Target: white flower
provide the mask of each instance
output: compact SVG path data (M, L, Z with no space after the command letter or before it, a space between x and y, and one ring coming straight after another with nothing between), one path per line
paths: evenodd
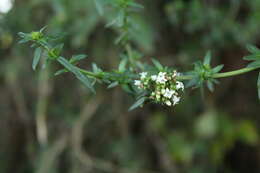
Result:
M173 105L175 105L179 103L180 99L181 98L174 95L172 99L173 103Z
M165 94L166 90L164 89L162 89L161 92L163 94Z
M177 70L173 71L173 73L172 77L175 78L177 75L177 71L175 71Z
M167 87L164 94L163 93L164 97L169 98L173 97L171 96L176 92L173 90L169 90Z
M176 88L179 89L184 90L184 84L181 82L177 81L176 84Z
M156 79L156 82L159 83L163 84L167 81L165 77L166 73L164 72L159 72L159 73Z
M134 86L135 85L139 87L141 86L141 81L139 80L135 80L134 82Z
M158 76L160 76L165 77L166 73L167 72L159 72Z
M145 79L147 75L147 72L141 72L143 73L139 73L141 77L139 78L144 79Z
M152 75L151 78L154 82L155 81L157 80L157 76L156 75Z
M171 106L172 105L171 101L168 100L164 103L168 106Z

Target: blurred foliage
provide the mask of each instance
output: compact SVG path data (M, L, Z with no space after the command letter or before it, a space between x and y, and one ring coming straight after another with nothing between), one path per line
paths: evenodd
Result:
M119 55L123 49L114 43L120 32L117 27L104 27L118 14L116 9L109 6L104 16L100 15L101 9L97 10L97 3L93 0L15 0L12 8L7 14L0 14L0 109L0 172L23 173L46 173L121 172L140 173L151 172L180 173L184 172L193 173L208 173L259 172L259 120L259 103L255 95L255 75L245 75L229 80L221 80L222 84L214 93L205 92L204 101L200 101L200 94L192 91L185 94L184 101L173 109L153 105L128 113L127 109L133 100L127 99L125 94L116 89L106 91L101 86L95 96L80 85L75 85L74 79L70 74L57 78L52 75L59 68L53 65L35 73L31 70L31 60L32 54L29 48L17 44L18 39L17 32L29 32L48 25L48 32L55 34L64 34L58 40L65 42L65 54L70 56L75 52L81 52L89 55L88 59L79 65L83 67L90 66L90 62L95 61L103 69L115 68L121 59ZM246 49L240 48L249 43L260 44L260 2L256 0L230 0L224 1L212 0L139 0L144 7L131 16L136 29L132 34L131 42L146 58L157 57L164 65L175 66L181 69L189 69L192 62L203 56L206 51L210 49L214 55L214 61L225 65L224 71L229 71L246 65L239 57L245 56ZM136 52L136 57L141 56Z

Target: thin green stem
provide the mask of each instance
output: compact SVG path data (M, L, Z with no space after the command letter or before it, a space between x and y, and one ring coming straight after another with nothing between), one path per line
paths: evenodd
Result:
M91 77L98 78L102 78L103 75L100 73L100 74L89 71L79 68L78 69L81 73Z
M260 67L245 67L247 68L243 68L238 70L227 72L214 74L212 77L215 78L222 78L227 77L234 76L242 74L258 69Z
M253 71L260 68L260 67L247 67L237 70L231 71L229 72L217 73L213 75L212 74L212 78L221 78L234 76L246 73L252 71ZM191 75L182 75L184 76L180 76L176 79L181 80L190 80L194 77Z

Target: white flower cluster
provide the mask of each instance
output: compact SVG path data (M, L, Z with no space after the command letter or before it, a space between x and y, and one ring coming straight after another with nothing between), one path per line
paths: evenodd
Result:
M175 71L171 72L173 73L161 72L160 72L156 75L150 75L149 76L147 72L144 72L140 73L140 80L135 80L134 83L139 89L147 90L149 94L150 92L149 98L157 103L165 104L165 105L169 106L173 106L179 103L180 99L179 93L184 90L184 84L181 82L176 80L176 77L180 74Z

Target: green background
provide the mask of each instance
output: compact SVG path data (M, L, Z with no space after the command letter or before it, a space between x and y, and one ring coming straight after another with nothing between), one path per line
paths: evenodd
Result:
M33 52L28 46L18 44L18 32L31 32L47 25L47 32L54 35L61 34L65 46L63 54L68 56L79 53L88 54L88 58L79 64L83 68L90 68L93 61L103 69L110 70L117 67L121 50L114 42L118 34L118 29L105 27L116 12L110 9L106 10L103 17L98 14L94 0L15 0L12 8L7 14L0 14L0 173L101 173L105 172L120 173L254 173L260 172L259 127L260 107L256 89L257 71L234 77L221 80L214 93L206 91L203 99L198 90L187 90L180 104L172 108L151 104L130 112L126 111L135 100L118 88L108 90L105 86L98 86L96 96L89 92L70 74L59 76L52 75L60 66L52 64L43 70L32 71L31 66ZM248 64L241 58L248 54L244 46L249 43L257 45L260 41L260 0L141 0L137 1L146 8L135 12L134 21L138 30L131 42L144 56L143 61L150 62L150 58L157 58L163 65L175 66L181 71L188 71L192 69L192 63L203 58L208 49L212 51L214 65L225 64L223 71L229 71L241 68Z

